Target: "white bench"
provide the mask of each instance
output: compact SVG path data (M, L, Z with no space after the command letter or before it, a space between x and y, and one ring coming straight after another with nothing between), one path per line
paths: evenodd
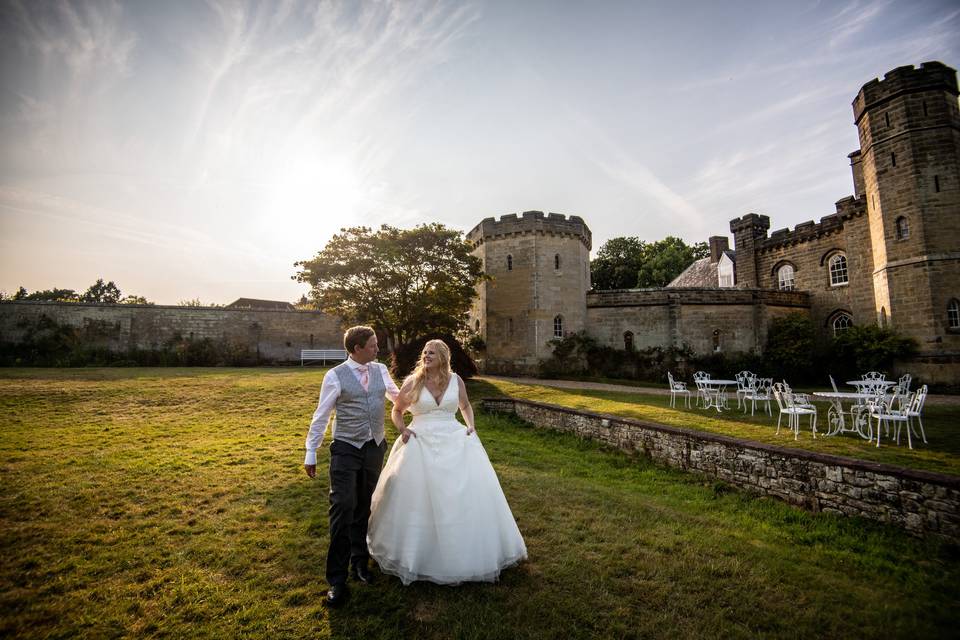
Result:
M301 349L301 366L304 366L305 361L319 360L325 362L329 360L341 362L347 358L347 352L343 349Z

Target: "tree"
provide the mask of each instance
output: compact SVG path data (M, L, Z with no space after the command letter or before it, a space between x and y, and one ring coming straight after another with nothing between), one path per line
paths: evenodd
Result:
M637 286L637 275L643 262L647 246L645 242L635 237L619 237L608 240L599 250L597 256L591 263L591 281L593 289L604 290L633 288Z
M121 291L114 282L110 281L105 284L102 278L101 278L88 288L81 298L82 302L106 303L115 304L119 302L121 297Z
M406 230L384 225L377 232L365 226L341 229L313 259L294 263L302 269L291 278L311 285L311 296L320 310L340 316L348 322L368 322L386 334L388 349L405 344L419 337L428 335L455 334L462 326L475 292L474 286L483 279L481 259L470 255L470 247L463 239L461 233L434 222Z
M709 255L709 247L704 241L689 246L680 238L669 236L662 240L651 243L647 243L635 237L620 237L609 240L599 249L597 258L591 262L591 277L593 288L599 290L634 288L664 287L696 260Z
M19 299L35 301L77 302L79 298L78 294L72 289L63 289L55 288L47 290L36 291L28 294L22 286L15 296L15 299Z
M669 235L665 239L647 245L644 261L638 272L637 287L664 287L680 274L696 260L705 256L709 250L704 242L690 246L686 245L683 240Z
M120 300L120 304L150 305L154 303L149 302L146 298L142 296L138 296L130 294Z

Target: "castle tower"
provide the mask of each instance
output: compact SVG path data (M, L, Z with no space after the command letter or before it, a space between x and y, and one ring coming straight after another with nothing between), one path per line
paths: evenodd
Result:
M922 356L941 356L960 353L960 332L949 328L948 305L960 296L960 119L956 71L938 62L926 62L917 69L912 66L898 68L864 85L852 103L861 146L859 162L852 158L855 180L862 171L862 188L865 194L873 261L873 284L877 319L918 340Z
M770 226L770 220L768 216L751 213L730 222L730 229L733 234L736 254L736 260L735 283L738 288L757 288L761 286L760 274L758 270L757 249L760 244L767 239L767 232Z
M581 218L553 213L546 215L539 211L526 211L519 217L515 214L504 215L498 220L488 217L468 233L466 238L474 247L473 253L483 261L484 271L491 279L478 285L478 296L471 311L469 321L471 328L479 332L488 346L482 362L484 372L535 374L539 361L551 355L552 349L547 343L556 336L582 331L586 322L586 293L590 288L589 253L591 249L591 232Z

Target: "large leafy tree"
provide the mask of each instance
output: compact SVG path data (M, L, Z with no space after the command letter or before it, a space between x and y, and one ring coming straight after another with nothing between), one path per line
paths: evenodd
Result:
M319 309L340 316L349 322L369 322L386 334L389 347L405 344L424 335L455 334L462 326L475 292L474 286L483 278L481 260L469 254L470 248L461 233L434 222L407 230L384 225L375 231L367 227L342 228L313 259L294 263L300 269L292 278L311 285L311 296Z
M121 298L121 291L113 281L105 283L101 278L88 288L86 292L81 297L81 301L85 302L108 303L117 304Z
M669 236L663 240L648 243L635 237L620 237L609 240L599 249L597 257L591 263L591 277L593 288L599 290L658 287L665 286L696 260L708 256L709 250L707 243L701 242L689 246L680 238Z

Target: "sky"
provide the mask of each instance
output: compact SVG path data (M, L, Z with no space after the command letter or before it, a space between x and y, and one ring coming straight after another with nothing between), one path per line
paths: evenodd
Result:
M68 1L0 0L0 291L65 288L83 291L99 277L161 305L189 300L225 304L239 297L295 301L309 289L293 280L295 261L312 258L341 227L390 225L406 228L435 221L465 232L487 217L532 210L581 216L593 232L593 254L608 240L621 235L655 241L672 234L690 243L729 233L729 221L752 211L771 216L771 231L829 215L853 189L847 155L859 147L850 104L862 85L896 67L934 60L960 66L960 5L953 1L647 1L521 2L217 0Z

